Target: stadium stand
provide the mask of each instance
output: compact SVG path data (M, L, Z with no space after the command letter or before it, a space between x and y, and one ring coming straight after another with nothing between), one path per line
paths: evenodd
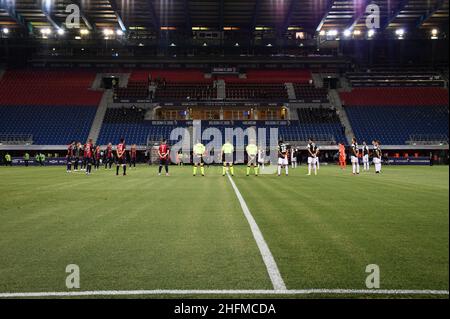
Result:
M312 85L308 85L296 83L294 83L294 88L297 101L298 100L302 100L310 102L316 101L320 102L324 102L328 101L328 90L325 88L317 88Z
M147 98L149 93L148 86L148 85L146 81L129 81L127 87L125 88L116 88L114 94L115 92L115 98L122 99L143 99Z
M191 99L200 100L211 100L217 98L217 90L212 84L204 83L165 83L164 85L160 85L156 90L155 100L187 100Z
M144 118L145 113L141 109L119 108L109 108L106 112L103 124L99 136L98 143L105 144L116 141L121 137L125 138L128 143L135 143L139 145L147 145L147 138L154 136L157 140L163 137L168 138L172 129L176 127L168 125L157 126L152 124L152 121L145 121Z
M83 142L87 139L92 122L95 116L97 107L102 97L102 92L89 90L96 73L91 71L34 70L11 70L6 72L0 82L0 130L0 134L6 135L21 134L32 136L31 143L43 145L64 145L75 138Z
M433 71L426 69L421 70L420 68L408 69L410 68L373 68L355 72L351 72L347 73L347 78L353 87L373 87L377 86L382 87L400 87L404 86L415 87L421 86L428 87L434 86L435 87L442 87L445 83L439 72Z
M205 74L202 70L196 69L183 69L181 73L180 70L170 70L148 69L141 69L137 70L132 70L130 76L129 81L143 81L148 82L150 74L152 80L160 79L164 79L168 82L198 83L199 82L211 82L211 79L205 79Z
M428 106L435 105L448 105L448 91L443 88L428 88L419 87L415 88L355 88L350 92L341 92L340 95L341 100L344 106L349 106L353 105L362 106L366 105L367 106L413 106L424 105Z
M356 88L349 92L341 92L341 100L345 104L345 108L354 132L359 139L364 139L368 142L375 138L380 139L384 144L397 145L402 145L407 143L413 135L423 134L421 136L433 135L448 136L448 90L441 88L428 88L418 87L416 88Z
M223 78L228 83L240 83L244 82L251 83L286 83L290 82L295 83L309 84L312 80L312 75L310 70L301 69L283 70L265 70L251 69L246 71L242 71L245 77L229 76L219 76L219 78Z
M15 134L31 134L33 144L42 145L64 145L75 139L82 142L86 141L97 109L95 106L41 106L0 106L0 118L5 120L0 121L0 133Z
M227 99L236 100L266 100L264 99L273 100L288 100L288 95L284 84L270 83L272 84L264 83L231 83L226 85L226 93Z
M51 105L66 106L98 105L102 96L102 92L89 90L89 89L96 76L96 71L70 70L46 70L26 69L24 70L8 70L0 81L0 105L38 105L47 106Z
M439 135L448 137L448 106L375 106L371 107L367 106L351 106L346 109L354 132L360 140L365 140L368 142L375 138L381 140L382 144L395 145L402 145L407 143L413 135L430 135L432 136Z

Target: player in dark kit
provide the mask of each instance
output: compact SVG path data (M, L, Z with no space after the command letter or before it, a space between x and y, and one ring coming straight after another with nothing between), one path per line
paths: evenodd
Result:
M109 165L109 170L110 169L111 169L113 162L113 152L112 143L108 143L105 153L105 169L107 169Z
M72 164L74 157L74 148L76 147L75 142L76 141L72 141L68 146L66 158L67 158L67 173L71 173L72 171Z
M82 147L80 142L76 142L76 144L74 150L74 171L77 172L82 150Z
M130 168L132 167L136 168L137 152L137 148L136 144L134 144L131 146L130 155Z
M165 168L166 176L169 176L168 166L169 164L169 153L170 153L168 145L166 144L166 140L162 140L160 147L159 145L158 153L160 160L159 171L158 175L161 175L163 165Z
M278 146L278 171L277 169L278 176L281 176L281 171L282 167L284 167L286 176L288 176L289 172L288 171L289 166L288 163L288 148L287 144L282 141L284 140L280 140Z
M121 165L123 168L123 176L126 176L126 146L124 138L121 138L119 143L116 148L116 156L117 160L116 169L116 174L118 177L119 173L119 169Z
M86 175L90 175L91 171L92 163L93 162L94 150L93 143L92 139L89 139L87 143L84 146L84 162L86 166Z

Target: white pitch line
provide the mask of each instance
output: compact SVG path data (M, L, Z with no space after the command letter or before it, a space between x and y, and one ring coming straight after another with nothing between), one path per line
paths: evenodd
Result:
M244 214L249 224L254 238L260 251L262 257L265 264L273 286L276 291L282 291L287 290L286 286L281 276L280 272L273 256L259 228L246 203L236 185L231 177L227 171L227 176L230 181L232 186L239 201Z
M317 294L340 295L449 295L449 290L398 290L376 289L305 289L301 290L116 290L94 291L80 291L58 292L48 292L0 293L0 298L22 298L45 297L55 297L112 296L147 295L306 295Z

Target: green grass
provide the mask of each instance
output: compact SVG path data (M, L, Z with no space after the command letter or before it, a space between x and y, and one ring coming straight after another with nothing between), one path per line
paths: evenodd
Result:
M100 170L88 177L81 173L66 174L63 167L0 168L0 292L65 291L66 265L74 263L81 268L81 290L195 289L272 289L271 283L247 222L228 179L221 176L221 167L209 167L206 177L191 177L191 167L171 168L171 177L156 176L156 167L140 166L126 177L116 177L113 171ZM237 167L234 179L270 247L288 289L329 288L365 289L365 265L376 264L381 268L381 289L425 289L448 290L449 216L449 167L385 167L382 176L371 173L352 176L334 166L322 166L319 176L306 176L304 167L292 170L290 177L267 175L245 177L245 167Z

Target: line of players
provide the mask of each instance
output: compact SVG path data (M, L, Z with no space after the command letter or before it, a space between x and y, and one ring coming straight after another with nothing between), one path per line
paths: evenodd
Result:
M102 151L99 145L94 145L93 140L89 139L83 146L80 142L73 141L68 145L66 158L67 160L67 171L68 173L72 172L72 165L75 172L78 171L79 164L81 170L86 172L86 175L90 175L92 171L92 165L97 171L99 168L101 163L104 164L105 169L112 169L112 165L116 163L116 175L119 175L120 166L122 167L124 177L126 174L127 165L126 147L125 140L122 138L113 151L112 143L108 144L105 151ZM129 151L130 167L136 167L137 155L137 147L134 143Z
M352 174L356 175L360 174L360 167L359 160L362 156L363 170L368 172L370 168L370 155L372 155L372 160L375 167L375 173L381 173L382 161L382 153L380 145L381 145L380 141L375 139L372 141L373 151L374 152L370 153L370 149L364 140L361 150L359 146L356 138L353 138L350 150L350 154L352 167ZM346 168L346 158L345 145L339 143L339 163L341 168L344 169Z
M87 176L91 174L92 166L98 169L102 160L106 168L112 169L112 163L116 163L116 175L118 175L121 166L125 177L127 166L126 146L124 138L121 138L114 151L111 142L107 146L105 152L101 151L100 146L95 146L90 138L87 143L83 145L74 141L68 146L67 155L67 172L72 172L72 164L74 167L74 171L78 171L78 164L81 158L81 169L86 171ZM358 144L356 138L353 138L350 150L352 167L352 173L355 175L360 174L359 158L362 157L363 167L364 171L369 171L370 163L370 152L368 146L364 140L362 150ZM256 177L258 176L260 167L264 167L264 151L257 146L253 139L246 147L247 159L247 168L246 175L249 176L252 168ZM290 151L293 162L293 167L296 167L296 157L295 152L299 152L298 148L290 149L288 144L280 140L277 148L278 158L277 175L280 177L283 167L285 171L285 175L289 175L289 166L288 155ZM199 168L202 176L205 176L204 163L205 165L206 147L199 141L193 146L193 176L196 176ZM233 159L234 147L230 141L226 141L221 150L221 156L223 165L222 174L225 177L227 170L234 177L234 163ZM306 147L308 154L308 177L314 170L314 175L317 175L319 167L319 147L311 137ZM167 177L169 175L170 155L170 149L167 144L166 140L162 140L158 150L158 154L160 162L158 175L161 175L163 166ZM372 140L373 150L372 156L376 174L381 172L382 153L380 147L380 142L377 140ZM339 143L339 164L342 169L346 169L346 154L345 145ZM136 167L137 151L137 146L133 144L130 150L130 167Z

